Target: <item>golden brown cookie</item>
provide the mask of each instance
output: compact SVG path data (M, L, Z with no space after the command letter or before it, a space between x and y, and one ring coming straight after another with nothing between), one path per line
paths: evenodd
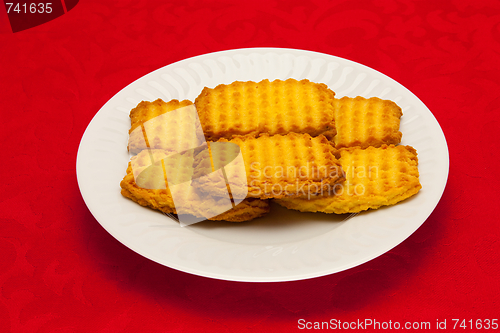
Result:
M231 140L222 139L217 142L230 142L239 146L243 158L244 168L246 175L242 175L239 168L225 168L227 179L233 180L236 186L243 183L247 188L248 196L256 198L281 198L287 196L299 196L317 192L342 180L343 174L339 163L334 155L335 150L324 136L312 137L307 134L290 133L286 135L276 135L272 136L265 134L257 138L250 136L235 137ZM226 190L224 184L220 182L210 182L210 178L204 178L199 180L202 185L202 190L218 195ZM246 182L236 181L246 176Z
M155 149L151 150L144 150L132 158L127 169L127 174L120 183L122 195L144 206L167 213L192 215L199 218L206 218L210 220L223 220L236 222L247 221L264 215L269 212L269 203L264 200L246 199L234 205L227 196L218 197L199 192L193 187L189 186L192 173L193 151L188 151L174 158L163 150ZM170 178L185 185L180 188L175 187L171 190L165 177L170 165L170 170L177 170L177 173L169 172Z
M369 146L378 147L384 144L398 144L401 142L402 134L399 129L402 112L401 108L394 102L374 97L368 98L358 97L354 98L344 97L340 99L335 99L334 104L335 105L334 114L336 133L335 135L329 134L328 138L333 141L336 148L354 147L358 146L364 148Z
M196 98L195 103L206 138L210 141L216 141L220 138L230 139L236 135L248 135L257 136L263 133L270 134L305 133L316 136L333 128L333 101L335 94L324 84L313 83L308 80L297 80L293 79L268 81L267 79L259 82L248 81L244 82L237 81L230 84L221 84L212 89L204 88L200 95Z
M149 148L154 149L162 149L168 151L179 152L193 148L203 143L204 139L196 111L192 102L185 100L180 102L176 99L166 102L159 99L153 102L143 101L130 111L131 127L129 134L128 150L132 153L139 153L141 150Z
M352 148L345 148L340 150L340 162L346 174L346 181L332 187L330 193L324 191L323 195L275 200L279 204L285 207L305 212L317 212L341 214L346 213L355 213L369 209L374 209L384 206L393 205L414 195L422 188L419 179L417 151L409 146L384 145L378 148L372 147L364 149L358 147Z

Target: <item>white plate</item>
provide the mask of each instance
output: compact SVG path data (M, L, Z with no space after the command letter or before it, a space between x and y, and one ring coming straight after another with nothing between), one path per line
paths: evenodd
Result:
M131 83L107 102L91 121L82 138L77 156L77 176L82 195L92 214L107 231L126 246L147 258L169 267L201 276L238 281L264 282L297 280L327 275L362 264L388 251L406 239L428 218L440 199L447 181L449 162L446 140L438 123L426 106L411 92L394 80L372 69L354 62L330 55L301 50L273 48L252 48L231 50L203 55L180 61L161 68ZM248 223L202 222L185 228L160 213L143 207L121 196L119 184L125 173L129 157L126 147L130 124L129 111L142 100L195 99L205 85L210 87L239 80L285 79L291 77L325 83L335 92L337 97L348 96L378 97L392 100L402 107L404 114L401 121L402 143L414 146L418 150L420 179L423 188L417 195L397 205L363 213L345 221L346 216L301 213L274 206L269 216Z

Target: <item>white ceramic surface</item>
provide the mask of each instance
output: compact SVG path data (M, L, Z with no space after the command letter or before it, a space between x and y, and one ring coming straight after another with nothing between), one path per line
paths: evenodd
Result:
M169 267L201 276L227 280L257 282L273 282L305 279L335 273L364 263L386 252L406 239L427 219L439 201L446 185L449 163L447 144L440 126L428 108L411 92L394 80L372 69L354 62L330 55L303 50L272 48L252 48L218 52L194 57L165 66L131 83L107 102L91 121L82 138L77 157L77 176L82 195L92 214L107 231L126 246L143 256ZM141 100L195 99L205 86L210 87L239 80L285 79L291 77L325 83L336 93L336 97L349 96L378 97L395 101L404 110L401 121L402 143L414 146L418 150L420 179L423 188L417 195L398 205L364 213L352 217L294 212L273 204L271 215L248 223L202 222L185 228L162 214L140 206L121 196L119 184L125 173L129 157L126 147L130 122L128 114Z

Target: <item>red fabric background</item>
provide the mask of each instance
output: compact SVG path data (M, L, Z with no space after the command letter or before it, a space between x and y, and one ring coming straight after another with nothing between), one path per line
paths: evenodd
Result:
M70 12L42 25L16 33L9 32L5 13L0 6L0 85L2 121L0 141L5 149L1 157L0 214L0 327L2 332L179 332L195 330L202 332L299 331L298 320L314 321L371 319L396 322L447 321L448 331L453 327L452 319L500 319L500 290L498 202L500 183L496 168L500 163L496 150L499 142L500 2L492 1L324 1L320 0L256 1L117 1L81 0ZM129 83L153 70L188 57L225 49L262 46L295 48L323 52L356 61L388 74L416 94L429 108L441 124L449 144L450 172L447 187L437 208L421 228L396 248L368 263L334 275L302 281L282 283L239 283L214 280L182 273L147 260L119 243L98 224L83 202L76 180L75 164L79 141L90 120L107 100Z

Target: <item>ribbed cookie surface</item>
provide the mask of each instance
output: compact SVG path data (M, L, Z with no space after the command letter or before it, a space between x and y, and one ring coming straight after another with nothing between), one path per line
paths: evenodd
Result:
M199 192L195 188L188 186L191 182L192 173L193 151L188 151L175 158L170 157L168 152L157 149L151 150L144 150L132 158L127 169L127 174L120 183L122 195L144 206L167 213L178 213L189 214L201 218L207 218L211 220L225 220L234 222L247 221L264 215L269 212L269 203L263 200L245 199L233 208L228 197L209 196ZM168 172L174 182L186 181L181 189L175 187L172 194L165 177ZM216 215L222 206L227 206L228 210L220 215Z
M218 141L235 143L240 147L246 174L246 183L248 187L248 196L258 198L279 198L287 196L294 196L307 195L307 193L316 193L342 180L342 171L339 163L334 154L335 150L324 136L312 137L307 134L290 133L286 135L263 135L257 138L249 136L236 137L231 140L222 139ZM215 195L226 190L224 186L219 186L217 182L202 184L202 190ZM241 179L244 175L236 174L232 171L242 169L234 167L224 169L229 180Z
M179 152L196 147L204 141L203 134L198 121L195 109L192 102L185 100L180 102L174 99L168 102L159 99L153 102L143 101L130 111L131 124L131 128L129 132L129 137L128 148L131 153L137 153L144 149L148 148Z
M331 135L334 143L337 148L352 147L358 146L364 148L370 146L379 147L384 144L400 144L402 135L399 129L402 112L401 108L394 102L374 97L368 98L358 97L354 98L344 97L340 99L335 99L334 104L335 105L334 116L336 131L336 136Z
M280 134L286 134L290 132L305 133L315 136L333 128L333 105L334 93L324 84L313 83L307 80L288 79L271 81L267 80L256 82L249 81L245 82L236 81L230 84L221 84L212 89L204 88L201 94L196 98L195 103L206 138L210 141L215 141L221 138L229 139L236 135L248 135L257 136L263 133L271 135Z
M340 150L340 162L346 175L345 182L337 184L332 192L316 196L276 200L276 202L285 207L305 212L318 212L342 214L347 213L355 213L369 209L374 209L384 206L393 205L414 195L420 190L421 186L419 179L417 154L414 148L407 146L384 145L378 148L372 147L365 149L357 147Z

